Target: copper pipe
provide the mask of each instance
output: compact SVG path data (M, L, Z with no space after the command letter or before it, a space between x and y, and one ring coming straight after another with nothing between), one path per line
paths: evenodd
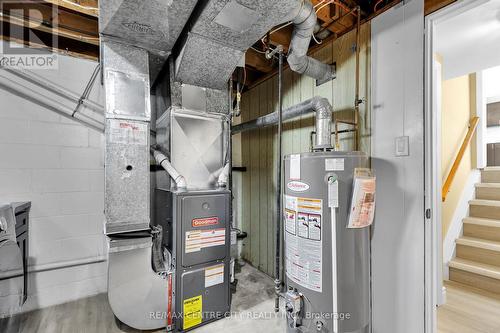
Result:
M355 122L343 120L337 120L336 122L344 124L353 125L355 126L356 124Z

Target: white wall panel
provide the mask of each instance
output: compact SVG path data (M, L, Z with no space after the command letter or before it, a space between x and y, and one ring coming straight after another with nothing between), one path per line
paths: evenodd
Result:
M424 141L423 75L424 35L424 0L411 0L403 3L375 18L372 23L372 165L377 177L377 202L375 223L373 228L372 249L373 333L424 333ZM395 139L401 136L409 136L409 156L395 157Z

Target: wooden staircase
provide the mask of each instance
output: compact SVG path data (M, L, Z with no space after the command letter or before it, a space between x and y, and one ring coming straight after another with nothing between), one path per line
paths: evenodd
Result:
M500 294L500 167L488 167L481 171L481 183L476 184L476 199L469 201L469 216L463 220L463 236L456 240L456 258L452 259L449 264L450 271L449 276L450 280L492 292Z

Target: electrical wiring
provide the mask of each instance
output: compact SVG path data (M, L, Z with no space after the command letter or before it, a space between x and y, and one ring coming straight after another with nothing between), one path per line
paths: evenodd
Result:
M377 8L383 1L384 0L381 0L377 1L377 2L374 7L374 12L377 12Z
M321 5L326 1L328 0L321 0L321 1L312 7L316 8Z
M267 52L263 51L257 49L252 46L250 48L255 51L259 53L264 54Z
M317 13L322 9L328 5L333 4L334 4L340 7L346 11L347 12L351 12L351 9L346 6L342 3L336 0L330 0L325 3L321 5L321 7L316 10L316 14ZM356 16L356 14L352 13L350 13L354 16Z
M312 37L314 41L318 44L322 44L323 42L323 40L319 40L318 42L318 40L314 34L313 33Z

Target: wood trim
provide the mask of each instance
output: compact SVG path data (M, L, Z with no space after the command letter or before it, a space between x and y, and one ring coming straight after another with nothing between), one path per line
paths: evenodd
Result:
M442 201L445 201L457 172L466 150L469 145L476 130L477 126L479 122L479 117L473 117L470 121L469 128L467 133L460 148L449 173L443 186L442 191Z

